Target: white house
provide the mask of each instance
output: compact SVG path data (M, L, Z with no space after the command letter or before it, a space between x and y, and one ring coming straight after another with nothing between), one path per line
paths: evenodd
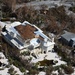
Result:
M2 31L2 35L5 40L11 45L14 47L18 48L20 50L27 49L32 51L38 48L39 49L43 52L44 51L48 52L49 51L53 49L54 47L54 43L55 45L54 40L54 36L53 38L51 34L51 39L43 33L44 32L35 25L28 23L30 22L24 21L23 23L17 22L10 23L6 23L4 27L5 29L5 31Z

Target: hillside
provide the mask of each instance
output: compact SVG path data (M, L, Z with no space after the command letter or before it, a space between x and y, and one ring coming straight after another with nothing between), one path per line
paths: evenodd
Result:
M0 0L0 5L1 3L0 10L0 25L1 27L1 24L11 23L14 23L16 21L21 22L21 24L25 21L27 21L32 24L33 24L38 27L51 39L50 36L50 33L53 33L53 36L51 35L53 37L54 37L55 44L53 50L46 53L45 50L42 54L42 52L39 52L39 54L29 53L31 52L28 49L28 48L23 51L19 50L20 49L15 48L8 43L3 39L3 36L0 36L0 52L2 52L8 60L8 66L7 64L4 68L0 69L0 74L5 71L7 72L6 74L10 73L9 74L9 75L14 74L12 75L17 75L18 72L18 75L75 75L75 54L72 54L72 51L75 50L75 48L70 47L64 44L59 40L61 35L65 32L63 31L67 31L75 33L75 4L74 2L75 0L60 0L62 1L56 0L12 0L4 0L6 1ZM18 31L23 35L26 40L27 38L28 40L25 41L28 41L27 43L29 43L28 39L29 37L34 37L34 34L31 32L38 31L34 29L36 28L31 27L33 28L29 27L31 26L23 27L20 26L15 28L19 30ZM36 53L38 53L38 50L40 50L39 46L38 48L35 48L36 51L37 49ZM3 28L0 27L0 33L1 33L1 29L3 31L6 26ZM14 36L11 37L15 38ZM43 40L46 41L46 39ZM16 67L17 70L15 70ZM9 19L9 23L8 21ZM45 36L44 34L43 36ZM37 35L36 37L38 37ZM1 63L1 59L0 61ZM5 22L6 21L8 22ZM24 29L26 30L23 30ZM40 46L41 48L41 45ZM14 71L13 69L14 68Z

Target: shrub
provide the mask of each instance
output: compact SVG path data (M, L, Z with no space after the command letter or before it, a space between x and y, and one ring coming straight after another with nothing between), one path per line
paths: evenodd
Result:
M67 74L72 74L74 71L74 69L70 66L61 65L61 67L65 70L63 71Z
M55 65L54 70L59 70L59 67L61 66L56 66Z
M52 66L48 66L46 70L46 75L51 75L52 71L53 71L53 67Z
M25 51L22 53L21 54L25 56L27 55L30 55L30 52L28 51Z
M24 67L20 67L21 72L25 72L25 68Z
M38 71L36 69L32 69L29 71L29 75L33 75L38 74Z
M64 68L64 71L66 74L70 74L74 72L74 69L70 66L68 66Z
M50 60L44 59L46 60L40 61L39 60L40 66L48 66L56 64L52 61L54 60Z
M13 64L21 70L21 72L25 72L25 68L23 66L18 60L14 60Z
M75 7L70 7L69 10L75 12Z
M14 68L12 66L8 71L9 74L12 74L14 72Z

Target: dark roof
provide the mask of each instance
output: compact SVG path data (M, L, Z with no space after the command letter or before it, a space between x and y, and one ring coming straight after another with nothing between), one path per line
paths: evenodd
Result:
M62 37L68 41L70 41L70 39L75 38L75 34L70 32L67 32L66 30L65 34L61 35L61 37Z
M33 50L34 48L33 44L32 46L31 44L28 48L29 50Z

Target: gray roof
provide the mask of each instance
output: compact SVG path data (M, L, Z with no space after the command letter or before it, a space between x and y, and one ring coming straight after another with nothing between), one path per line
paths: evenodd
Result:
M70 39L75 38L75 34L70 32L67 32L66 30L65 34L61 35L61 37L62 37L68 41L70 41Z

